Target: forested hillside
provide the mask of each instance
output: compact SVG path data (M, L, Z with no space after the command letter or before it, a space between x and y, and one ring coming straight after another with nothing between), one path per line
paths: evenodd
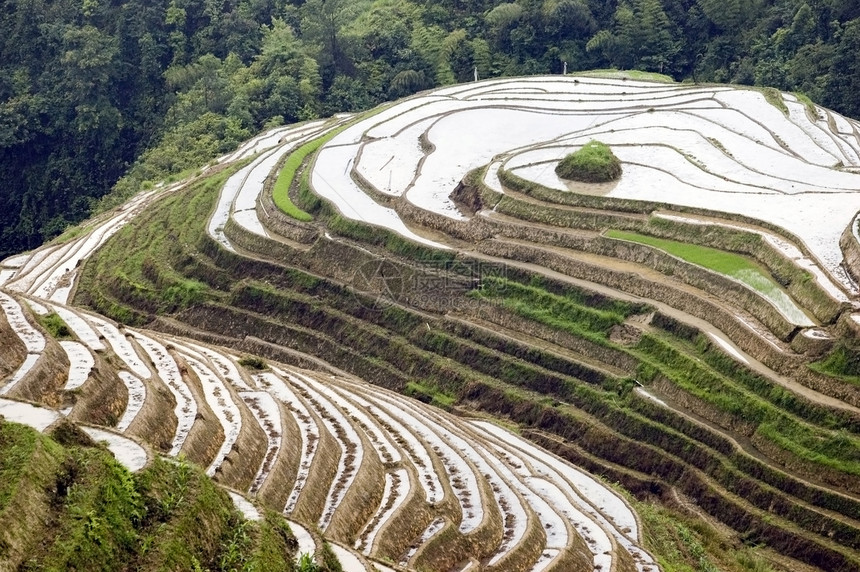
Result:
M566 61L568 71L612 66L662 72L678 79L767 85L798 92L848 115L860 116L860 4L853 0L527 0L503 3L487 0L375 0L310 0L304 1L216 0L7 0L0 21L0 256L36 246L92 212L167 176L202 164L267 126L360 109L438 85L493 76L561 72Z

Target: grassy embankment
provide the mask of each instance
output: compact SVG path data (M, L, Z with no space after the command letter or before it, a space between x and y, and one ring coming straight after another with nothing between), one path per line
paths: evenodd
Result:
M654 72L649 72L638 70L598 69L600 70L592 70L581 72L576 72L572 75L578 76L613 79L628 79L640 81L651 81L663 83L676 83L674 79L667 75Z
M713 572L735 570L747 572L771 572L776 570L756 547L729 547L718 531L708 524L652 502L642 502L628 496L628 500L633 506L642 521L644 542L647 549L657 556L657 560L664 572Z
M37 315L37 320L42 327L53 337L57 339L67 339L72 338L72 333L70 329L60 316L53 312L46 315Z
M683 260L736 279L761 294L784 313L793 319L805 320L804 314L766 270L750 260L737 254L718 249L619 230L609 230L604 234L610 238L625 240L657 248Z
M140 325L148 321L151 315L171 313L217 295L208 285L201 281L187 276L188 268L201 260L195 251L218 193L227 179L242 165L239 165L194 183L186 189L160 200L114 236L110 247L102 249L87 262L79 288L81 295L79 301L122 323Z
M573 437L570 431L606 422L605 431L621 431L627 439L645 440L649 446L667 448L673 456L657 462L653 451L642 451L614 461L645 471L644 463L678 467L680 462L699 462L705 452L697 438L729 455L730 449L721 440L654 406L650 409L631 394L632 381L594 374L580 367L572 378L577 362L543 351L531 351L491 333L395 307L374 313L348 288L269 263L249 261L210 247L200 249L208 209L190 200L163 200L152 208L154 214L129 226L166 228L165 219L185 217L190 234L178 242L178 250L165 241L148 254L183 276L190 274L207 286L209 295L188 307L211 305L235 327L244 321L256 334L300 351L309 351L355 373L449 407L464 400L479 403L482 395L499 395L509 415L522 422ZM494 293L488 281L479 296L531 321L619 351L606 334L632 314L643 310L607 300L601 303L590 297L555 291L542 283L507 285ZM139 227L120 240L115 237L96 257L123 263L122 253L148 230ZM134 273L122 265L97 264L104 277L91 283L126 282ZM760 398L765 405L787 397L766 392L766 384L737 378L731 371L722 377L740 384L759 385ZM132 288L114 283L115 302L120 301L131 311L140 306ZM736 470L712 473L727 488L737 482L750 487L749 479ZM663 365L648 347L642 348L652 367L673 376L672 351ZM776 495L779 507L791 507L791 501L765 486L759 499ZM598 457L617 454L596 442L586 443ZM814 499L814 493L801 491L810 502L823 503L838 511L838 501ZM204 190L197 194L210 202L214 200L215 190ZM793 518L793 508L780 508L780 518ZM743 471L766 473L753 461ZM728 462L715 455L712 467ZM772 537L781 524L769 525ZM673 351L684 344L670 340ZM809 422L810 415L791 412ZM702 355L719 354L708 348ZM789 479L790 487L803 489ZM770 475L770 482L777 483L778 477Z
M786 105L781 92L774 88L762 88L760 91L762 92L767 102L775 107L785 114L788 114L788 109Z
M292 202L289 194L298 171L319 148L356 122L372 116L384 110L389 105L384 105L360 115L360 117L307 142L292 152L284 163L273 188L273 200L277 207L286 214L300 221L307 222L313 220L313 216ZM308 174L306 169L302 179L302 185L308 185Z
M608 341L609 328L624 321L623 311L585 309L566 297L551 293L538 287L489 279L484 289L475 295L497 300L512 312L550 327L628 352L640 361L638 376L645 382L650 382L661 376L671 381L686 392L741 421L755 425L759 434L800 458L820 466L833 468L851 475L860 475L860 426L824 408L813 406L799 399L787 390L780 388L728 361L720 361L718 370L709 365L705 353L709 343L703 338L697 348L667 333L658 334L643 333L639 342L630 349Z
M61 425L50 438L23 426L0 421L0 562L20 570L208 570L212 571L293 570L297 544L285 520L270 512L261 523L246 522L234 508L230 499L201 470L185 462L156 461L138 474L131 474L103 448L94 444L72 424Z
M342 127L310 141L301 146L290 154L281 169L272 191L274 204L286 214L300 221L307 222L313 220L312 215L302 210L291 201L289 192L297 171L308 157L342 130Z

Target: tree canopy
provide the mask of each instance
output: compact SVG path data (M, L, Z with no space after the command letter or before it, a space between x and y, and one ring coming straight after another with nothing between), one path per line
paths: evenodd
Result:
M678 79L768 85L800 93L848 115L860 116L860 4L852 0L301 0L115 0L7 0L0 21L0 257L35 246L102 207L174 173L203 164L264 127L365 108L441 84L471 80L476 69L480 78L543 73L614 67L660 72Z

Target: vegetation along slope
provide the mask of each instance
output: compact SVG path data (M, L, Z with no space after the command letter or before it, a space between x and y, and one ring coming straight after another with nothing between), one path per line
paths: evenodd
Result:
M0 261L0 369L1 446L9 450L0 507L9 522L0 549L12 568L69 568L86 556L110 569L121 560L136 568L414 570L859 570L860 564L860 398L858 332L860 130L856 121L790 93L713 84L674 83L661 76L604 72L483 80L443 87L359 113L272 127L175 182L158 183L38 249ZM573 182L556 174L556 165L598 139L622 162L621 177L608 183ZM191 539L187 522L206 523ZM51 439L12 423L25 422Z
M615 67L663 73L674 78L771 86L801 93L833 109L859 117L857 68L860 51L860 8L853 0L758 0L754 1L668 0L435 1L302 0L205 2L198 0L118 1L8 1L0 17L0 177L5 182L0 198L0 257L37 246L93 213L117 204L142 187L198 167L268 126L359 110L431 87L482 78Z

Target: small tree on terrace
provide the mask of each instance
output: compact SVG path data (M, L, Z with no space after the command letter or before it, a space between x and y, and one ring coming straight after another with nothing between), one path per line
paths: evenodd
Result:
M590 183L598 183L616 180L620 177L622 171L620 162L607 145L598 141L592 140L577 151L566 156L557 166L555 171L561 178Z

